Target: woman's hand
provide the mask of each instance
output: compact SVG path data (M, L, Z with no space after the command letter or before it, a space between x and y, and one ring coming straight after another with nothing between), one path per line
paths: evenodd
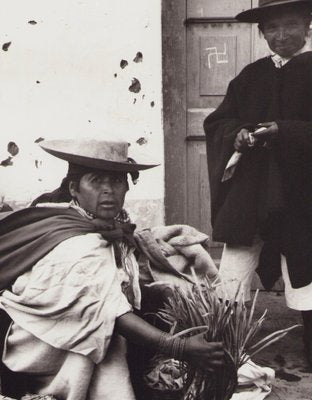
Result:
M166 332L163 338L164 332L152 326L131 312L130 312L117 318L115 328L117 333L121 334L128 340L134 343L145 346L156 351L171 357L173 356L172 351L172 340L183 340L179 338L174 338ZM180 359L193 363L195 366L199 366L208 371L212 371L223 366L225 358L225 353L221 342L206 342L203 332L186 339L184 350ZM162 344L160 347L160 341Z
M207 342L204 337L204 334L200 334L187 338L184 351L184 357L186 361L189 361L195 365L200 365L207 370L211 371L224 365L224 359L225 355L223 347L222 342Z

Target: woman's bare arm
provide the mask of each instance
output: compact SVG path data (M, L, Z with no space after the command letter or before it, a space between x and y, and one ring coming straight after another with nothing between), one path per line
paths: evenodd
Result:
M145 346L156 351L158 350L159 343L163 332L148 323L141 318L132 313L127 313L116 319L116 331L131 342L140 345ZM218 342L207 342L204 338L204 334L199 334L186 339L185 348L183 358L184 359L193 363L205 365L206 369L208 367L214 368L223 365L224 353L222 343ZM167 354L166 355L171 356L171 354Z

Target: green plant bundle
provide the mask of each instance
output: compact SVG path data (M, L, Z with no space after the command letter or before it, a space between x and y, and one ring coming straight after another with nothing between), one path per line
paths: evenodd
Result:
M213 372L200 369L190 363L180 363L181 369L184 370L183 400L226 400L230 399L237 385L237 372L240 366L257 353L286 335L288 331L298 326L296 325L287 329L277 331L260 340L256 338L265 319L266 310L259 319L254 320L254 313L258 292L257 291L249 311L242 300L233 299L228 301L221 301L216 293L215 286L207 279L199 282L194 274L195 284L188 290L176 288L162 310L157 313L161 319L171 326L171 333L176 336L188 336L204 332L205 339L209 342L223 342L226 355L224 368L217 369Z

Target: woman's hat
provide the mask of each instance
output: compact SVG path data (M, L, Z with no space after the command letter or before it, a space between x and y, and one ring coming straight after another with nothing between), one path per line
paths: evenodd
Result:
M141 164L137 163L132 159L128 157L128 151L129 143L122 141L88 140L79 140L69 139L67 140L57 140L43 141L39 144L42 149L54 156L70 163L91 168L110 171L129 172L129 173L141 170L152 168L159 164Z
M262 16L268 13L268 11L273 10L273 8L285 6L305 6L312 11L312 0L259 0L259 7L255 8L241 12L235 17L238 21L242 22L246 22L255 23L260 22Z

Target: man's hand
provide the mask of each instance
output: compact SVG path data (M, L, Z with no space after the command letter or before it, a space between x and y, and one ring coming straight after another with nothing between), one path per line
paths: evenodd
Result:
M259 123L255 132L251 133L253 137L258 140L259 139L262 143L266 141L270 141L276 138L278 134L278 126L277 124L274 120L273 122L269 122ZM266 128L258 132L257 131L258 128Z
M251 145L250 136L250 131L244 128L242 128L238 133L235 140L234 145L235 150L239 152L242 152L247 149Z

